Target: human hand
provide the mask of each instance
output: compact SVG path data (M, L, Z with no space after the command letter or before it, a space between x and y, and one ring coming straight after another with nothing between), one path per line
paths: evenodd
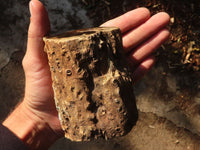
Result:
M30 147L37 145L34 143L39 142L38 147L34 147L34 149L44 149L51 145L54 141L63 135L55 105L50 72L47 56L43 49L44 45L42 38L50 32L50 25L47 12L41 2L37 0L33 0L30 2L31 22L29 27L28 38L27 51L23 60L23 65L26 79L24 100L8 118L4 121L4 125L8 127L12 131ZM121 29L123 36L123 42L124 50L132 65L134 79L137 80L149 70L153 64L155 60L152 54L169 36L169 31L164 28L169 23L169 16L165 13L160 13L150 18L150 12L145 8L140 8L129 12L117 18L107 22L101 26L113 26L118 27ZM14 120L15 126L12 125ZM22 119L19 121L19 116ZM16 127L16 121L18 124ZM35 133L33 135L33 129ZM30 143L30 137L32 141Z
M150 14L149 10L145 8L140 8L133 10L119 17L114 19L107 22L100 26L108 27L112 26L121 28L124 51L127 57L127 59L133 72L133 76L134 82L138 81L139 80L150 70L153 65L155 61L154 55L153 54L157 48L159 48L168 38L170 33L169 32L166 28L170 20L170 18L168 14L164 12L161 12L151 17Z
M12 113L3 123L3 125L10 129L13 133L17 135L29 148L35 150L40 149L44 150L48 148L53 142L64 135L59 122L58 116L54 102L54 96L52 86L52 81L47 58L46 54L43 49L44 48L43 37L50 32L50 25L49 21L48 14L41 2L37 0L32 0L29 4L31 16L29 28L28 33L28 37L27 50L22 63L24 68L26 81L25 82L25 92L24 99Z

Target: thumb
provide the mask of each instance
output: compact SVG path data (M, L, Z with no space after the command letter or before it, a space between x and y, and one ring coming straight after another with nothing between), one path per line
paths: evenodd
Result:
M31 0L29 4L29 7L31 15L30 23L28 33L28 38L27 51L25 57L26 57L30 58L33 62L31 63L34 63L34 61L42 61L46 56L46 55L43 50L44 46L43 40L42 37L49 33L50 29L50 24L47 11L46 12L45 8L42 3L38 0Z
M50 29L50 25L49 21L48 14L43 5L39 0L31 0L29 4L31 16L31 19L28 32L28 37L27 50L22 62L25 74L26 81L25 86L25 98L34 102L34 103L33 107L38 108L38 104L43 104L40 101L45 102L46 99L52 99L53 95L53 92L51 84L52 84L51 80L50 69L48 63L47 55L44 51L44 47L43 36L44 36L49 33ZM54 103L50 103L53 104L51 108L55 108ZM33 103L29 101L29 102L30 107ZM39 105L39 106L43 108L41 105ZM38 101L40 102L38 103L36 102Z

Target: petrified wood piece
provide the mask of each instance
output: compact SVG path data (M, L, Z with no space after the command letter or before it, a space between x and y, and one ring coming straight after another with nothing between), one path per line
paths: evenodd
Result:
M131 75L127 67L125 59L122 50L122 42L120 30L117 28L92 28L90 29L85 29L68 32L57 36L47 37L44 38L45 46L45 50L48 55L49 63L52 77L55 101L62 127L65 133L65 137L75 141L87 141L95 138L102 137L106 139L117 136L121 136L129 132L137 119L137 112L133 90Z

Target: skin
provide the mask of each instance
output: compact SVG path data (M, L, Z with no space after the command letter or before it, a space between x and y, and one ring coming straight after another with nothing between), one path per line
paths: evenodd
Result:
M54 102L53 95L52 82L50 74L50 70L48 64L47 56L43 49L44 45L42 38L50 32L50 23L48 18L48 14L42 3L37 0L31 0L29 6L31 15L30 24L28 32L28 36L27 51L22 62L25 73L26 82L25 85L25 95L23 100L6 119L2 124L9 129L26 144L28 148L37 150L41 149L45 150L59 138L64 135L62 130L60 124ZM138 8L105 23L101 26L107 27L114 26L120 28L123 36L123 43L124 51L130 63L135 81L139 80L144 75L148 72L153 65L155 61L153 54L160 45L167 40L169 36L169 32L165 27L169 22L170 18L168 14L164 12L161 12L151 17L148 9L144 8Z

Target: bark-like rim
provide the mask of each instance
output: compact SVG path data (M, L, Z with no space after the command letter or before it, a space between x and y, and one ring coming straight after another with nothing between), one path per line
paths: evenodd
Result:
M72 38L70 39L77 38L78 35L78 39L79 38L92 35L99 32L107 32L113 30L120 30L119 28L115 27L97 27L93 28L89 28L74 30L68 31L64 33L55 35L45 36L43 39L44 41L49 40L59 40L66 39L70 40L68 39Z

